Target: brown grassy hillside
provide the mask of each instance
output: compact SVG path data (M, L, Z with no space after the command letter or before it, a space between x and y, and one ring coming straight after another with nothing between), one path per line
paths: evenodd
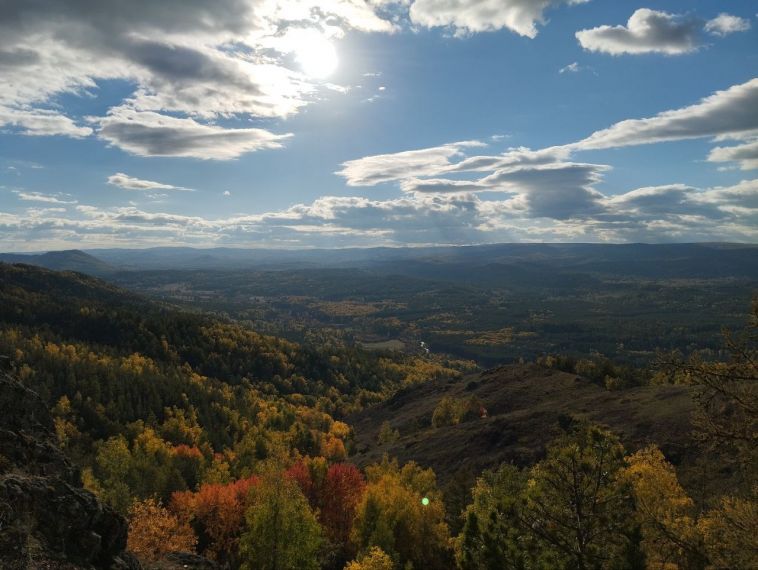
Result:
M454 381L432 381L403 390L386 402L358 413L348 419L356 434L355 454L352 460L361 465L380 460L385 453L403 462L412 460L434 469L443 484L462 471L475 473L503 462L512 462L521 466L530 465L542 457L545 446L575 419L584 419L607 426L620 436L629 451L650 443L657 443L686 478L693 479L696 452L691 436L690 416L693 406L689 388L682 386L650 386L610 391L575 375L531 365L508 365ZM456 425L435 428L430 424L434 409L443 397L464 398L475 395L487 409L487 417L471 419ZM395 442L378 444L378 432L385 421L401 435Z

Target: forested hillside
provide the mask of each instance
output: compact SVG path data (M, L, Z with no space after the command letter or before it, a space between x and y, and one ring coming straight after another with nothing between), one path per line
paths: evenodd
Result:
M727 337L723 362L671 354L648 372L616 366L609 362L546 356L534 363L474 375L471 363L436 356L364 351L334 335L315 346L260 334L240 323L157 303L80 274L0 263L0 354L11 375L43 398L52 413L57 444L79 466L84 486L129 520L128 546L147 568L158 567L178 552L196 553L225 567L255 569L492 569L753 568L758 557L756 483L756 307L744 336ZM689 467L710 471L708 479L729 482L703 488L677 473L677 450L687 448ZM471 462L470 478L456 477L466 453L487 455ZM0 456L1 474L12 474L13 464ZM515 441L518 454L505 449Z
M28 266L0 264L0 352L15 375L27 386L38 392L52 408L61 445L83 468L84 483L125 515L137 502L154 498L167 506L175 493L220 485L227 492L268 465L290 466L303 457L319 458L323 465L344 461L351 442L351 428L336 418L373 402L380 401L397 388L434 377L455 376L469 364L398 356L390 357L345 346L307 347L255 332L234 323L164 307L80 274L54 272Z

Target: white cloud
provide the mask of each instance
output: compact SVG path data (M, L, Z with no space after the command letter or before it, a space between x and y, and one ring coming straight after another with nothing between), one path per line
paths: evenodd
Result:
M698 198L702 201L718 205L720 208L728 210L734 207L742 208L738 212L744 214L749 210L755 210L754 214L758 214L758 179L752 180L744 180L735 185L727 187L718 187L710 189L702 193Z
M606 25L578 31L576 36L580 44L584 49L616 55L627 54L659 53L677 55L691 52L699 48L698 33L702 26L701 22L691 17L643 8L635 11L629 19L626 26L621 25L613 26Z
M758 78L716 93L691 106L664 112L650 118L621 121L576 143L536 150L516 146L496 155L465 156L464 152L471 143L455 143L419 150L365 157L347 162L338 173L354 186L371 186L385 182L396 182L405 193L417 196L490 196L499 193L508 198L495 200L477 198L483 208L568 224L572 220L585 220L594 227L611 227L614 218L635 219L638 226L643 219L652 224L657 216L663 216L681 232L685 231L686 216L713 219L727 215L720 208L697 201L697 189L675 185L639 189L621 196L607 197L595 189L609 167L605 165L572 162L571 155L581 151L701 137L744 140L745 144L714 149L709 157L711 161L737 161L745 169L756 166L758 131ZM486 173L483 177L471 179L472 172ZM678 216L674 225L671 216Z
M0 75L0 126L8 125L21 134L85 137L93 133L91 128L55 109L61 95L97 95L99 81L119 80L135 89L119 106L137 111L173 115L195 121L194 132L205 126L205 137L212 131L224 149L211 158L226 158L259 149L276 147L271 135L250 129L231 130L222 137L221 128L208 122L221 118L281 118L291 116L314 99L322 84L304 75L293 62L293 52L308 50L307 35L338 40L349 30L392 33L397 27L377 14L375 5L367 0L258 0L218 0L210 4L200 0L134 0L126 4L119 0L102 0L94 4L86 0L42 0L34 2L13 1L0 4ZM165 130L159 150L187 147L186 138L172 145L169 136L187 134L187 130ZM150 155L154 146L133 141L122 146L120 134L111 141L137 154ZM171 150L161 156L197 156L194 152L176 154ZM108 130L113 128L113 115L102 119Z
M566 164L536 167L530 166L496 174L488 183L508 185L512 191L497 199L487 199L484 194L467 192L441 194L413 193L389 200L373 200L362 197L325 196L307 204L298 204L286 209L257 214L242 214L214 219L127 207L107 208L80 205L75 208L30 208L18 213L0 213L0 240L22 250L27 241L37 249L92 246L189 245L286 246L290 247L458 244L512 241L564 240L571 241L662 241L681 240L754 241L758 238L758 180L747 180L733 186L702 189L680 184L641 188L617 196L607 196L591 188L603 169L599 165ZM555 191L550 189L550 177L563 186ZM564 199L573 192L572 200Z
M47 136L60 135L75 138L85 137L93 133L91 128L77 125L72 119L56 111L44 109L15 108L2 106L0 98L0 126L11 126L17 128L19 134L34 136Z
M585 218L603 212L603 195L594 189L594 185L601 181L603 173L611 168L605 165L574 163L555 163L539 165L526 165L497 171L481 180L484 185L494 190L501 190L513 192L519 196L518 202L522 204L532 217L540 217L560 220Z
M437 194L450 193L479 192L485 191L489 189L486 185L477 180L472 181L468 180L458 180L439 178L421 178L411 177L400 181L400 187L404 192L413 193L433 193Z
M713 162L737 162L742 170L758 169L758 138L742 144L733 146L723 147L719 146L712 149L708 157L708 161Z
M228 191L225 191L221 194L225 197L229 197L231 196L231 192L227 190Z
M705 23L705 31L714 35L721 36L725 36L734 33L748 31L751 27L750 20L726 13L722 13Z
M117 108L111 110L107 116L95 120L98 126L97 131L98 137L127 152L140 156L184 157L212 160L227 160L236 158L247 152L263 149L280 148L289 134L279 135L263 129L255 128L241 128L233 129L199 123L191 118L178 118L151 112L141 112L126 108Z
M745 83L733 86L725 90L716 92L693 105L660 113L650 118L625 120L592 134L585 139L567 146L574 150L599 149L686 139L707 137L744 139L758 133L758 77Z
M58 204L73 205L79 203L75 200L71 200L69 195L60 193L56 194L48 194L37 192L32 192L17 190L12 192L14 192L19 200L26 201L40 202Z
M537 24L545 23L544 12L548 9L564 4L570 5L584 3L590 0L417 0L410 6L409 17L414 24L427 27L450 27L459 35L468 33L485 32L507 29L525 37L534 38L538 33Z
M129 191L154 191L158 190L179 191L185 191L194 192L193 189L147 180L132 177L124 173L117 173L108 177L107 183Z
M563 74L566 73L575 73L579 72L581 69L577 61L572 63L567 65L559 70L559 73Z
M430 194L450 194L495 192L506 193L515 197L509 204L511 208L517 208L528 212L530 216L562 220L586 216L593 213L600 213L603 209L603 196L594 189L594 185L601 181L603 173L611 168L605 165L564 162L556 162L547 164L524 164L499 169L479 180L463 180L432 178L423 179L411 178L401 181L400 186L403 191L408 192Z
M667 220L673 217L678 217L698 215L710 219L720 219L727 216L714 204L708 204L698 199L699 193L697 189L683 184L671 184L637 189L608 199L609 206L619 214L640 220L653 221Z
M479 141L463 141L429 148L379 155L370 156L348 161L342 164L342 169L335 173L345 178L348 186L371 186L381 183L401 180L413 177L435 175L445 171L451 164L451 159L462 156L466 148L486 146L486 144Z

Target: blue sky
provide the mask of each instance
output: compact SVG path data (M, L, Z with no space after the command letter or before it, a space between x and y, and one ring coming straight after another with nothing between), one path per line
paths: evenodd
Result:
M1 8L0 87L0 250L19 250L176 245L258 247L321 247L452 244L511 241L654 242L687 241L755 241L758 236L758 25L754 1L618 2L607 0L333 0L134 1L126 11L118 1L61 0L33 3L12 0Z

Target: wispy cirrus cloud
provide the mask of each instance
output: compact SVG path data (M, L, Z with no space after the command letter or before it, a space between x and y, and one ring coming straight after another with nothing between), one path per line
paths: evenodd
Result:
M46 203L68 205L74 205L78 203L78 200L73 200L70 195L61 193L51 194L19 190L14 190L13 193L16 194L17 198L22 201L41 202Z

